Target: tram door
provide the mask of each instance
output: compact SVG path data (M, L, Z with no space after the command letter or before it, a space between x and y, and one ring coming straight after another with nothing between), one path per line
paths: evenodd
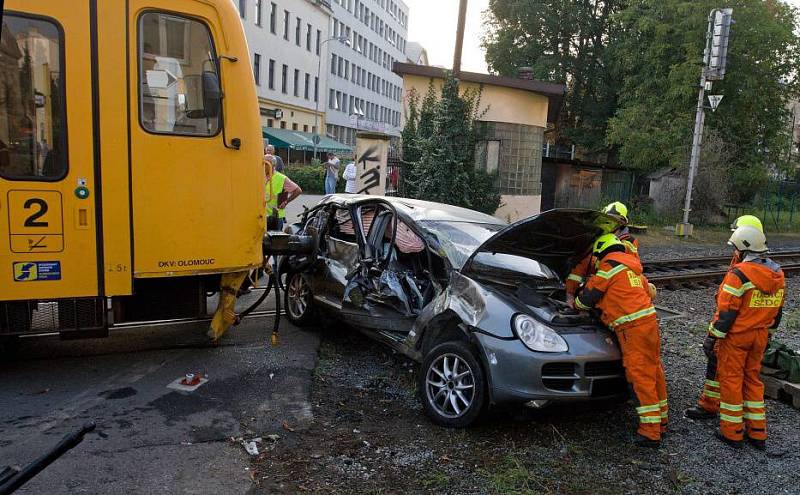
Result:
M95 166L93 140L90 2L60 2L29 0L5 0L0 43L0 301L59 299L99 296L102 290L98 285L98 274L102 274L102 264L98 256L97 206L99 195ZM34 312L35 305L26 309L28 316Z

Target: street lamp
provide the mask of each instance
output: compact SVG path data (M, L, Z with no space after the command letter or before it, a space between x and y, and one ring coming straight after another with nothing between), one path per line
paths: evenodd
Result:
M312 139L313 143L313 150L312 161L317 155L317 146L320 141L318 121L320 93L324 94L327 88L322 88L323 92L318 92L315 104L315 123L314 127L315 133ZM349 47L351 44L349 38L345 36L341 36L337 37L331 37L322 41L320 44L320 53L318 61L317 81L320 81L321 75L321 62L323 50L322 51L322 46L326 43L333 40L339 41Z

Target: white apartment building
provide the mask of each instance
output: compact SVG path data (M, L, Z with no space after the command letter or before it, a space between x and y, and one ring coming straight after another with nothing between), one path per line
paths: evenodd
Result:
M332 15L329 34L333 37L347 37L350 46L334 41L330 42L326 63L328 82L327 106L326 111L327 135L342 143L354 146L356 130L372 130L399 137L402 108L402 78L391 71L394 61L406 62L405 52L408 28L408 7L400 0L331 0Z
M315 107L318 102L317 123L322 130L325 121L327 77L327 65L323 62L320 66L320 57L326 57L328 45L324 42L329 36L331 9L329 0L235 0L238 5L250 50L263 126L315 133Z

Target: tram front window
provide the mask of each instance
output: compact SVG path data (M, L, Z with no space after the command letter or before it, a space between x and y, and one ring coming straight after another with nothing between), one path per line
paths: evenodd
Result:
M206 110L204 105L203 78L208 75L217 76L216 58L209 30L204 24L196 20L165 13L151 12L141 15L139 28L140 112L141 124L148 132L198 136L212 136L218 133L220 125L219 115Z
M49 21L5 13L0 36L0 176L7 179L32 180L57 180L66 174L66 135L65 131L62 44L62 36L56 24Z

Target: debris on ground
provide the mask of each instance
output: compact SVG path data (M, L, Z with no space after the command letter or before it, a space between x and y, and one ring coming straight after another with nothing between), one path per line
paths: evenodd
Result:
M428 422L415 395L414 363L354 331L332 325L324 331L312 391L313 419L307 426L297 427L290 440L277 443L268 457L253 457L253 464L261 472L254 493L437 493L460 494L529 493L577 494L665 494L710 495L736 493L792 494L800 484L800 451L789 448L798 438L800 412L781 402L767 400L770 436L766 453L748 449L744 455L732 455L732 450L714 438L715 422L692 421L683 416L683 410L695 404L701 390L705 371L705 357L701 348L702 337L714 311L715 287L693 290L661 291L659 305L687 313L682 317L662 322L662 353L668 380L671 423L662 447L655 451L637 449L629 443L636 416L633 403L609 402L548 407L537 411L520 408L492 411L477 425L463 431L437 427ZM800 310L786 315L777 336L793 348L800 348ZM800 279L788 278L786 307L797 308L800 291Z

